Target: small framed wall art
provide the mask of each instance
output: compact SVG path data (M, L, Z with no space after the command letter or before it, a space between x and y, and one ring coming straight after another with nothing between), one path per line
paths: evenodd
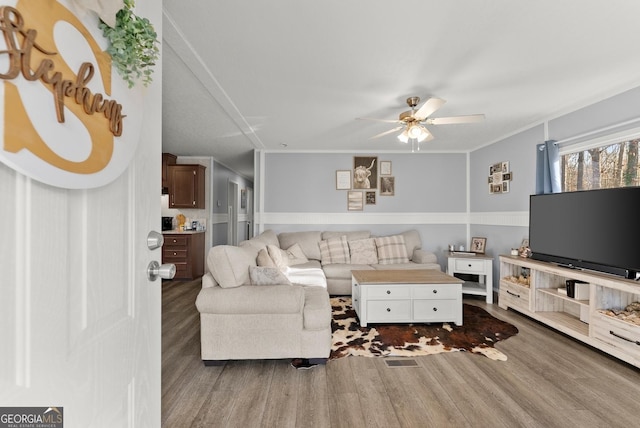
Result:
M336 170L336 190L347 190L351 189L351 170Z
M488 180L489 192L492 194L508 193L510 189L510 183L513 178L513 173L509 169L509 162L507 161L496 163L490 166Z
M378 158L375 156L355 156L354 159L353 182L353 189L377 189L378 173L378 166L377 162Z
M380 178L380 196L394 196L395 192L395 177L391 176L384 176Z
M368 205L375 205L376 203L376 192L374 191L366 191L365 194L365 204Z
M380 161L380 175L391 175L392 168L391 165L391 161Z
M363 211L363 198L364 192L360 191L348 191L347 193L348 211Z

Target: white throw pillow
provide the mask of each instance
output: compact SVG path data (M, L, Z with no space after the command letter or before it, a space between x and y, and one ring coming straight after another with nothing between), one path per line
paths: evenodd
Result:
M301 248L297 243L285 250L283 250L274 245L268 245L267 248L268 252L276 267L281 270L285 270L287 266L293 266L299 264L307 263L308 260Z
M257 261L257 265L261 267L272 267L272 268L276 267L275 263L274 262L271 257L270 257L266 248L263 249L262 249L258 252Z
M351 264L377 264L378 262L377 247L374 238L370 238L364 239L349 241L348 242L350 253L350 258Z
M319 245L321 256L321 264L323 265L343 263L350 263L350 259L348 242L346 236L342 236L339 238L332 238L320 241Z
M250 267L249 272L250 277L252 285L291 285L291 283L287 277L276 267L261 267L258 266L254 267Z
M381 237L374 238L376 243L379 264L385 264L408 263L409 261L405 244L404 239L402 235L393 235L395 236Z

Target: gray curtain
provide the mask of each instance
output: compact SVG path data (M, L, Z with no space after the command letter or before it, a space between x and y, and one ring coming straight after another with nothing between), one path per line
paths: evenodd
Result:
M553 193L558 193L562 191L561 185L560 162L559 148L555 140L549 140L542 144L538 144L536 147L537 158L536 156L536 194Z

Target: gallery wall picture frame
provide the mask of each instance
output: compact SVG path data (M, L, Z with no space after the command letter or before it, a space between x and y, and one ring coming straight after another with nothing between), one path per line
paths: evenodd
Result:
M336 190L347 190L351 189L351 170L336 170Z
M484 237L473 237L471 241L471 251L478 254L483 254L485 253L486 245L486 240L488 240Z
M378 175L378 160L377 156L354 156L354 163L352 189L377 189Z
M363 200L364 192L360 191L351 191L351 190L347 192L347 207L348 211L362 211L364 206Z
M510 165L508 161L503 161L492 164L489 168L488 185L490 194L495 194L508 193L510 189L510 183L513 178L513 174L510 170Z
M374 191L366 191L365 194L365 204L368 205L375 205L376 203L376 192Z
M245 209L247 206L247 190L245 189L241 189L241 203L240 205L241 209Z
M392 162L390 161L380 161L380 175L391 175L392 173Z
M395 196L395 176L384 176L380 178L380 196Z

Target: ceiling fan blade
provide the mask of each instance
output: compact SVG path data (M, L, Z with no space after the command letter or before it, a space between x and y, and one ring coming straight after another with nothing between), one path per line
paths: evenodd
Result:
M381 122L388 123L403 123L403 122L399 120L385 119L372 118L364 117L359 117L355 119L358 120L365 120Z
M414 115L415 118L419 120L423 120L428 117L442 106L446 101L442 99L436 98L430 98L418 109Z
M378 138L392 133L404 128L404 126L400 126L390 130L380 133L370 138L373 139Z
M470 123L478 123L484 121L485 117L484 114L474 114L476 115L454 116L450 117L432 118L427 120L427 123L433 125L459 124Z

